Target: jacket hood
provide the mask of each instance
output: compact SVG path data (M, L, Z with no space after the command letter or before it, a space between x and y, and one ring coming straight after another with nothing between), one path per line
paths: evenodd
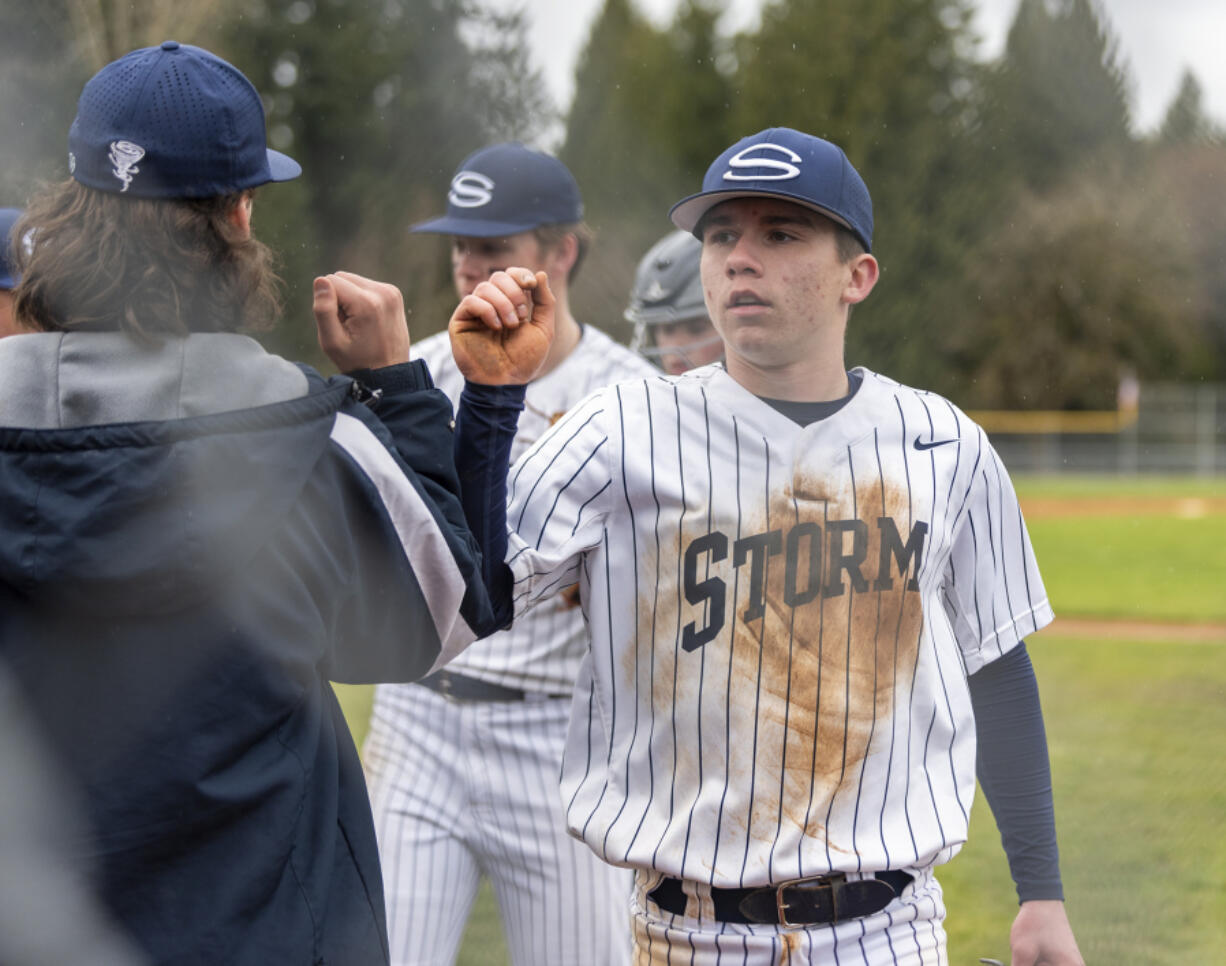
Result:
M204 333L146 348L117 333L38 333L0 339L0 583L10 592L81 615L167 612L208 599L226 581L259 579L249 565L293 510L312 469L327 448L334 419L347 394L347 379L328 384L312 373L266 352L246 336Z

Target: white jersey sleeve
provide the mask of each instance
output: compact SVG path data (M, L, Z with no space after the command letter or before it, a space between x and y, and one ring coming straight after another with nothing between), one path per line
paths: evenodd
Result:
M967 491L962 497L943 587L944 605L965 660L967 674L972 674L1011 649L1027 635L1036 632L1053 619L1022 513L1010 478L985 433L963 416L977 443L976 464Z
M515 464L508 485L509 562L515 574L514 590L516 621L535 604L580 581L583 556L603 540L609 505L615 494L608 460L609 440L604 424L610 391L595 393L558 423L553 432Z

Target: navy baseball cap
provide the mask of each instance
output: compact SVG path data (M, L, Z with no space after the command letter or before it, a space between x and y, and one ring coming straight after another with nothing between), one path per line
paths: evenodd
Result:
M848 229L870 252L873 224L871 197L865 184L840 147L828 141L788 128L767 129L741 140L723 152L708 169L703 181L703 190L676 203L670 211L670 218L677 227L693 233L707 212L720 202L741 197L769 197L792 202L817 211Z
M496 237L524 232L543 225L575 223L583 219L583 205L577 182L564 164L550 155L530 149L516 141L486 147L473 153L461 163L451 182L446 215L412 225L411 230L474 237Z
M11 236L13 227L22 213L21 209L13 208L0 208L0 290L10 290L16 287L19 281L19 277L15 272L13 253L14 242Z
M84 87L69 134L69 171L78 182L94 189L144 198L209 198L246 190L268 182L290 180L302 173L297 161L267 147L263 105L254 86L238 69L202 48L167 41L159 46L137 49L104 67Z

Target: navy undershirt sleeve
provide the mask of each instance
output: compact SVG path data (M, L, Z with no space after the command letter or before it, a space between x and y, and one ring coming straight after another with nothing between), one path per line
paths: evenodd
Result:
M519 414L524 408L525 386L488 386L466 382L456 411L454 449L461 490L461 502L467 522L482 552L482 574L493 608L495 629L501 629L510 625L513 615L512 574L505 562L507 547L506 507L506 480Z
M1037 683L1024 641L968 678L978 737L977 776L994 816L1020 900L1063 899L1056 836L1049 759Z

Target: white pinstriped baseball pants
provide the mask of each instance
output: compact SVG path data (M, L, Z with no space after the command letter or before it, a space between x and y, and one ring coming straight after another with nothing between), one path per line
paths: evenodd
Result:
M880 913L832 926L786 929L773 926L721 923L710 918L710 895L702 884L688 882L683 885L690 897L687 912L709 911L706 917L668 914L645 897L660 882L659 874L640 872L636 875L634 898L634 966L813 966L949 966L943 924L945 909L940 887L930 870L924 872Z
M454 963L481 876L488 876L496 893L513 966L624 966L630 959L632 874L606 864L566 832L557 782L571 699L510 702L453 702L420 685L385 685L378 687L364 757L380 849L388 913L391 960L395 966L444 966Z

